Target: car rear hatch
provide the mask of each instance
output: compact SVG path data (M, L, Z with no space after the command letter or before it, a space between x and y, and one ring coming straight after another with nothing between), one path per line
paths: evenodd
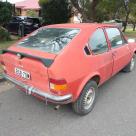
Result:
M56 55L39 51L28 49L27 49L20 47L13 46L7 50L3 50L1 58L2 58L2 62L5 68L5 71L7 75L25 84L39 89L44 91L49 92L49 85L48 72L48 68L53 62L56 56Z
M9 48L8 50L4 50L3 53L2 57L4 66L6 68L5 72L10 76L17 80L18 80L30 86L37 88L41 90L49 91L49 85L48 72L48 68L53 62L55 58L65 46L67 46L74 37L78 34L80 30L76 28L48 28L44 27L46 28L41 28L38 30L27 36L23 39L22 39L17 43Z

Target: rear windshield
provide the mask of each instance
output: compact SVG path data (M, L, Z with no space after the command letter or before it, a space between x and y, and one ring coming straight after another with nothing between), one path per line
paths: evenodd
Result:
M45 52L53 53L58 54L72 39L79 33L79 29L74 29L58 28L44 28L40 29L33 33L31 36L24 40L19 43L18 46L22 46L28 48L34 49L37 50L41 50Z

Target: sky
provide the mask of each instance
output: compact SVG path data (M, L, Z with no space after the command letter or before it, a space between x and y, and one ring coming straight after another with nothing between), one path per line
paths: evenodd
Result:
M6 0L9 2L14 3L22 1L25 1L23 0ZM2 1L7 1L5 0L4 0Z

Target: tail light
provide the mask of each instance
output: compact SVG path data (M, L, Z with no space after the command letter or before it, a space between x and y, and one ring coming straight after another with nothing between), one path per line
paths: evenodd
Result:
M68 86L67 88L67 83L65 79L55 80L57 79L51 79L49 80L50 82L50 87L51 91L56 92L58 92L67 90Z

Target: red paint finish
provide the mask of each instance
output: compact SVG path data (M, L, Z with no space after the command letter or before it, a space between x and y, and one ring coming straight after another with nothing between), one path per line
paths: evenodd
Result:
M51 25L45 27L52 28L79 28L80 30L79 34L61 51L58 55L34 50L21 47L17 47L17 44L15 44L8 49L10 50L25 53L31 55L38 56L44 58L53 59L54 61L50 67L45 67L40 61L33 59L25 57L23 59L19 59L16 55L10 53L6 53L1 55L1 59L4 63L6 67L7 73L10 76L28 85L35 87L44 92L51 94L53 93L50 88L50 82L56 83L56 85L60 85L59 87L65 88L62 84L67 85L67 89L61 90L56 93L55 91L53 95L57 95L64 96L62 95L72 94L72 102L74 102L79 96L83 88L87 82L91 79L95 77L99 78L98 84L100 85L110 78L128 64L136 50L136 43L130 44L126 44L117 48L112 49L107 35L106 31L104 31L108 45L108 51L100 54L94 55L90 49L90 55L87 55L84 50L84 48L88 43L89 39L92 35L98 28L102 28L103 30L108 27L116 27L111 25L105 24L61 24L59 25ZM22 70L30 72L31 76L30 80L25 80L15 75L15 70L14 72L15 67L22 69Z

